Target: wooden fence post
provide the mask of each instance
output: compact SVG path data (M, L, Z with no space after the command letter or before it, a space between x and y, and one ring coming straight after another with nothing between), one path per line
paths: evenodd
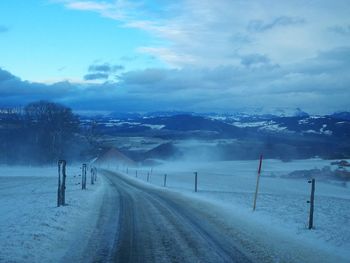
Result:
M58 180L57 199L57 207L62 206L60 205L65 205L65 199L66 181L66 161L64 160L59 160L58 163ZM62 174L62 179L61 177Z
M309 220L309 224L308 229L310 229L310 231L313 227L313 222L314 206L314 200L315 184L315 179L311 179L313 180L309 180L308 183L311 183L311 191L310 200L306 202L309 203L310 203Z
M58 208L61 204L61 168L60 161L58 161L58 182L57 197L57 206Z
M195 192L197 192L197 188L198 178L198 173L196 172L194 172L195 176Z
M67 204L65 202L65 198L66 182L66 161L64 160L62 160L62 177L63 175L62 182L61 190L62 194L62 205L63 205Z
M164 174L164 182L163 186L166 187L167 179L167 174Z
M254 197L253 210L254 212L256 208L257 195L258 195L259 184L261 171L262 165L263 155L260 155L260 159L258 171L257 177L256 188Z
M91 168L90 171L90 175L91 179L90 177L91 181L90 179L91 182L90 182L92 186L94 183L94 168Z
M86 189L86 178L87 166L88 165L84 164L82 166L82 190Z

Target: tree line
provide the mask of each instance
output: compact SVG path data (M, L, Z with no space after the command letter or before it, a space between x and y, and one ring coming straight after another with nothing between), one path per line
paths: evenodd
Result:
M70 108L57 103L46 101L40 101L27 104L22 112L0 115L0 162L7 164L47 164L56 162L59 159L73 159L77 160L86 158L93 154L92 146L94 142L89 128L83 129L81 128L78 116L74 114Z

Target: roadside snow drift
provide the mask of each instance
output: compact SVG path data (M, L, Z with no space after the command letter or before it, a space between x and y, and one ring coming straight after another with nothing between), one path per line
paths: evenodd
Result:
M57 189L57 167L46 167L42 168L32 167L0 167L0 262L57 262L72 249L77 250L84 247L84 242L87 242L97 218L96 211L100 205L103 188L103 180L98 180L94 186L88 184L87 190L81 191L81 174L79 166L72 167L67 164L66 206L56 207Z

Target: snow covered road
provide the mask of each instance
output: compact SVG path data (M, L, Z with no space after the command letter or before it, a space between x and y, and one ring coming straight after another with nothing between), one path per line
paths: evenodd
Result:
M226 209L227 207L185 194L152 185L134 178L129 175L105 170L101 170L104 180L109 189L102 209L100 221L107 224L97 226L95 234L91 236L89 244L84 253L84 260L80 259L81 262L239 262L347 262L344 258L329 252L320 247L314 246L306 240L301 241L286 233L281 233L263 224L258 224L245 215ZM114 215L110 219L112 208Z
M225 236L225 229L207 219L205 214L188 203L184 204L182 200L171 197L168 193L148 188L109 171L103 172L111 187L117 190L119 197L119 222L116 240L111 234L110 244L116 244L113 248L109 245L110 251L106 251L105 239L101 239L100 233L96 232L96 236L92 236L91 240L98 240L103 241L96 250L96 255L90 255L92 262L103 262L107 260L115 262L252 262L241 248L230 239ZM92 247L88 247L87 251L93 251ZM106 206L110 206L110 202L106 202ZM109 228L112 233L114 228Z

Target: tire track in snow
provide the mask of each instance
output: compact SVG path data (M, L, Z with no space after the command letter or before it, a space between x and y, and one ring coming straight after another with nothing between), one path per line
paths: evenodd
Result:
M105 171L104 174L113 187L118 191L119 201L119 219L118 236L111 262L250 262L247 256L232 244L232 240L226 237L222 231L201 214L196 211L192 211L188 205L171 200L166 194L160 191L148 189L125 180L117 174ZM95 258L94 262L100 262Z

